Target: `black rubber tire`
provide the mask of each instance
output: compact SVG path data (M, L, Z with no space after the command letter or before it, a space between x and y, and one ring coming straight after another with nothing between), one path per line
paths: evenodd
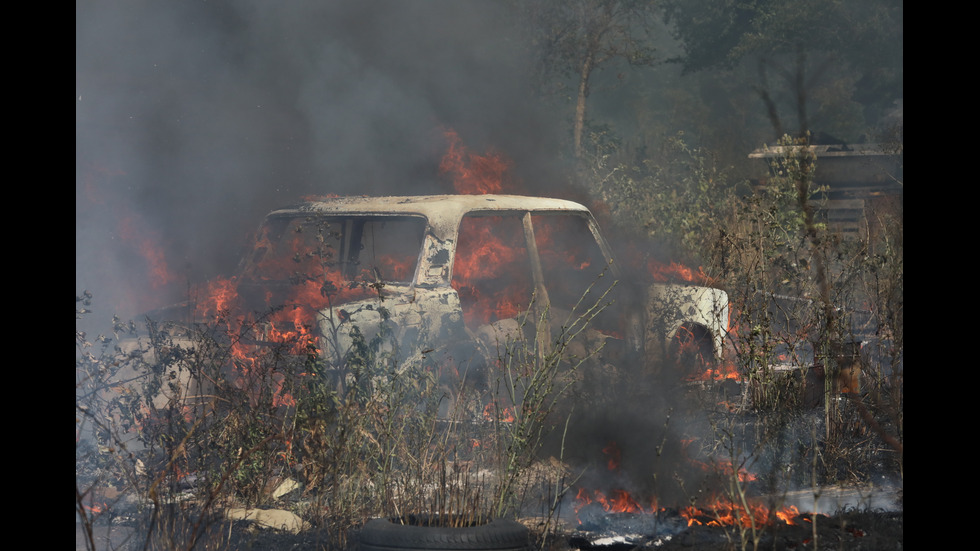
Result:
M468 527L452 528L395 523L388 519L374 519L365 524L360 533L359 538L360 551L405 551L428 550L453 551L526 551L530 549L529 529L513 520L495 519L484 524Z

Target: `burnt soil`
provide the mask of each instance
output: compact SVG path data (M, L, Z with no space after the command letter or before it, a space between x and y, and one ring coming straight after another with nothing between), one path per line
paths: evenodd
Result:
M797 526L783 525L762 530L758 535L759 542L758 549L769 550L898 550L903 548L903 512L851 511L832 516L817 516L815 535L813 523L801 516ZM701 525L690 527L669 538L651 539L644 543L630 542L591 545L579 535L572 534L557 538L554 543L548 546L548 551L627 551L636 549L725 551L755 548L750 538L743 547L738 531L731 527L717 527ZM314 550L324 549L323 538L310 534L293 536L271 533L242 532L235 549ZM355 543L347 551L358 551Z
M737 528L700 525L689 527L670 537L650 538L643 542L613 543L599 546L591 545L574 536L568 539L568 545L552 547L553 551L568 549L622 551L633 549L726 551L744 549L777 550L894 550L903 548L903 511L845 511L832 516L816 515L812 520L808 514L797 517L795 525L782 524L762 529L757 533L758 547L754 543L752 534L747 530L742 535Z
M816 535L812 520L801 514L795 526L783 525L762 529L758 535L760 550L896 550L903 549L903 513L878 511L846 511L833 516L816 516ZM742 544L738 531L732 527L721 527L694 525L669 538L655 538L642 543L629 542L592 545L580 535L570 534L558 538L548 547L548 551L627 551L635 549L725 551L755 548L751 539ZM246 550L324 550L324 535L309 534L291 535L241 530L231 549ZM354 543L345 551L358 551Z
M831 515L815 515L815 521L808 515L801 515L795 519L796 525L782 524L759 530L757 548L748 532L743 535L747 538L743 544L742 535L736 528L699 525L685 528L670 537L646 538L642 541L603 541L593 544L582 532L572 532L553 539L546 547L548 551L572 551L688 550L723 551L751 549L784 551L825 550L903 550L903 511L847 510ZM216 523L212 535L220 534L221 545L217 548L237 551L260 550L321 551L357 551L356 533L350 535L351 544L342 549L328 547L328 534L314 530L295 535L267 530L256 530L245 523L224 524ZM137 549L142 538L130 531L127 538L123 537L98 549ZM86 549L84 542L76 534L76 550ZM105 535L104 527L99 533ZM124 526L116 529L125 531Z

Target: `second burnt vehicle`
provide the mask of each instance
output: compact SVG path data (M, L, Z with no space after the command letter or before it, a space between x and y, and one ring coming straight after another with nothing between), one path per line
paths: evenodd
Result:
M579 320L590 320L568 353L614 364L613 355L638 357L670 349L670 344L691 339L705 362L721 357L728 320L728 300L725 291L693 285L623 283L624 273L591 213L583 205L566 200L508 195L433 195L419 196L321 198L271 212L259 228L255 245L243 260L239 273L192 303L189 316L196 319L212 318L227 308L256 312L271 309L275 313L254 324L250 343L274 342L277 335L302 335L314 341L316 353L325 366L341 366L357 342L364 343L382 334L401 366L423 361L485 366L501 356L509 343L522 340L544 355Z

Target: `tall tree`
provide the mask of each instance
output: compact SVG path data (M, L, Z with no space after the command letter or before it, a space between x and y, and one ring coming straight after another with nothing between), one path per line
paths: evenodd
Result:
M658 12L655 3L649 0L535 0L515 3L521 14L539 64L537 72L539 89L547 93L570 88L574 89L573 150L576 159L581 159L583 154L583 136L587 115L587 101L590 91L590 81L595 71L612 59L621 59L633 65L646 65L654 62L654 51L650 34L651 24Z
M684 54L680 60L688 71L716 68L730 68L746 62L755 63L758 69L757 91L766 108L777 138L787 131L783 110L791 109L797 124L796 133L804 134L810 128L810 114L820 109L820 102L838 102L833 111L850 116L840 105L846 100L864 110L863 117L873 125L903 97L903 0L863 0L859 2L834 0L663 0L665 15L683 46ZM813 92L819 79L837 94L816 98ZM788 103L780 105L778 90L788 90Z

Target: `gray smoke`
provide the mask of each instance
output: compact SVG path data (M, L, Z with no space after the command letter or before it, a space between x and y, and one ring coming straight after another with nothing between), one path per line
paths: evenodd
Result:
M247 237L266 212L311 194L402 194L452 192L436 170L446 147L443 130L454 129L473 152L495 150L513 160L515 175L532 193L536 182L553 181L558 124L530 92L526 52L511 17L501 3L441 1L413 2L155 2L140 0L130 2L87 1L76 5L76 292L93 291L96 315L106 321L113 312L126 317L182 299L188 285L232 270ZM152 265L144 248L159 247L158 265L166 264L170 278L155 286L146 281Z

